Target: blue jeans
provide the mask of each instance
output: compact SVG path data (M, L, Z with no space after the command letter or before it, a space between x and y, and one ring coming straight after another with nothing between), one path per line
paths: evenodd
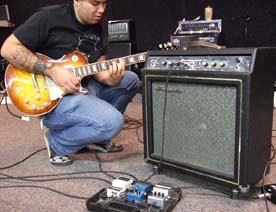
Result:
M109 141L117 135L123 127L124 123L124 119L123 114L128 104L140 88L140 83L139 79L135 73L130 71L126 71L124 77L119 86L113 87L104 85L98 82L91 77L85 86L88 90L88 94L71 94L65 95L55 109L49 113L41 117L44 125L49 129L48 138L50 146L55 153L62 156L76 151L83 148L87 145L93 143L101 143Z

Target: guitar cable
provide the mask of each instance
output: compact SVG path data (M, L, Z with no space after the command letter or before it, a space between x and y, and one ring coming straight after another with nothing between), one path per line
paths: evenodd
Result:
M8 100L7 100L8 98L7 91L4 91L3 96L0 102L1 104L4 98L5 102L4 103L7 110L11 115L17 118L25 121L29 121L30 120L29 117L25 116L18 115L12 112L9 108L8 104Z
M3 94L2 98L1 96L0 105L1 105L4 98L4 94L6 91L4 91L0 93Z

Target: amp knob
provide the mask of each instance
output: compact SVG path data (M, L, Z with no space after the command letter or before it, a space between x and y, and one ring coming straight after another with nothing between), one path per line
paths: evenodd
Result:
M165 66L167 65L167 61L162 61L162 65Z
M211 62L211 66L215 67L217 64L216 62Z
M225 62L219 62L219 66L222 67L226 66L225 65Z
M208 62L204 61L203 60L202 64L205 68L206 67L208 66Z

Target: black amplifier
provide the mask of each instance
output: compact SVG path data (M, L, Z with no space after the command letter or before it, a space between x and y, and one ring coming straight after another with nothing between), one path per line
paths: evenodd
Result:
M256 189L255 185L270 171L265 171L270 160L273 111L273 100L276 59L275 48L257 48L191 49L184 51L149 51L145 68L141 70L143 86L143 116L144 138L144 155L146 162L175 170L203 179L209 180L224 186L238 196L240 192L244 195L249 194Z
M128 19L126 20L110 20L108 23L108 41L111 42L133 42L135 39L135 28L134 23L132 20Z
M179 26L178 24L179 32L177 33L182 34L192 34L215 33L220 33L222 29L222 21L219 19L215 20L201 20L183 21L179 21Z

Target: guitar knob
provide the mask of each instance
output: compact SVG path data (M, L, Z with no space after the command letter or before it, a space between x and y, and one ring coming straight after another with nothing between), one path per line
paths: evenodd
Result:
M31 110L37 110L37 109L36 105L32 105L31 108Z
M46 102L42 102L44 103L42 104L45 109L46 107L50 104Z
M41 98L40 96L36 96L35 98L38 102Z
M30 102L29 99L24 99L24 103L27 104L31 103Z

